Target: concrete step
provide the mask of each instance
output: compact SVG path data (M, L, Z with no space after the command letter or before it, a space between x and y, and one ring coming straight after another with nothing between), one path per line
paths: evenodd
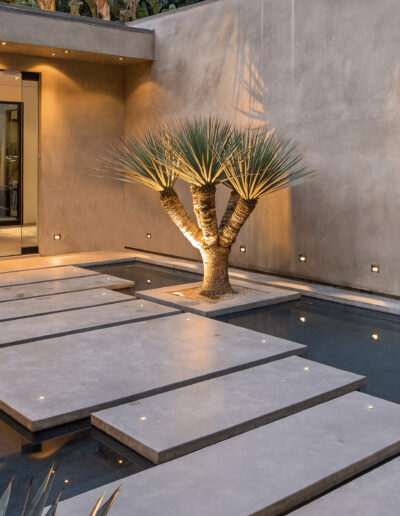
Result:
M13 321L0 322L0 347L29 342L40 339L75 333L115 325L177 314L181 311L144 300L137 300L131 297L128 301L95 307L83 308L77 312L76 310L21 319L17 323Z
M132 300L131 296L107 289L103 288L60 294L44 296L36 298L21 299L0 303L0 321L12 320L29 317L72 310L77 310L92 306L98 306L125 301Z
M12 272L0 273L0 288L17 285L35 283L39 282L89 276L97 275L100 273L86 269L73 266L62 266L60 267L55 267L31 270L27 270Z
M78 291L81 291L104 287L110 289L117 290L134 286L134 282L112 276L97 274L91 276L68 279L47 281L43 282L5 287L0 288L0 302L45 296L55 294Z
M122 488L113 506L113 513L117 516L131 516L136 513L142 516L202 516L206 514L214 516L242 516L252 514L274 515L285 514L298 505L324 492L364 470L400 452L400 406L396 404L358 392L348 394L224 441L164 464L62 502L56 516L87 513L104 490L111 494L113 487L122 484Z
M360 388L365 384L365 377L343 371L298 357L290 357L281 360L224 376L96 413L91 416L92 424L99 429L156 464L170 460L276 420L317 404Z
M393 516L400 513L400 458L396 458L377 468L334 490L299 509L290 514L297 516Z
M146 321L8 347L0 349L0 409L33 432L87 417L93 412L186 385L296 354L303 354L307 348L303 345L195 315L180 314Z

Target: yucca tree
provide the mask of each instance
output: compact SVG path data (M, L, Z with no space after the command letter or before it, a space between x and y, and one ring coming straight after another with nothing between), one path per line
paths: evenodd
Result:
M140 137L130 136L120 143L114 145L106 161L113 167L114 174L117 179L146 187L159 192L161 204L172 220L195 248L200 252L204 267L203 285L200 294L209 298L217 299L224 295L234 293L228 278L228 260L231 249L241 228L256 207L258 199L276 191L302 182L309 174L305 167L299 166L303 156L296 153L293 145L279 136L272 130L264 128L254 129L240 129L232 127L230 123L211 118L175 123L173 127L165 125L157 129L149 131ZM190 184L196 221L188 215L174 188L175 182L178 178ZM219 224L216 213L216 187L219 183L232 190L224 214Z

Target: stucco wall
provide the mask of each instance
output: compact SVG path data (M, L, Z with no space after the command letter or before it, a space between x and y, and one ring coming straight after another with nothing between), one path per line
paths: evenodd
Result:
M396 0L235 0L216 0L139 22L136 26L156 29L156 59L154 65L131 66L126 79L127 95L126 118L127 127L136 129L170 116L191 116L212 113L238 122L276 126L297 140L310 166L319 170L319 176L310 183L264 198L244 228L232 253L231 264L343 285L400 295L399 253L400 243L397 219L400 208L400 56L398 51L400 40L400 6ZM125 245L190 257L198 256L160 210L156 194L128 186L125 190L127 220ZM371 264L380 264L381 274L375 274L370 271ZM238 245L247 245L247 254L239 254ZM306 264L298 262L299 253L307 255ZM146 231L152 233L152 240L145 239Z
M64 60L37 58L3 53L0 57L0 68L37 72L41 73L40 136L39 186L39 239L41 255L90 250L119 248L123 247L123 189L120 183L98 178L95 169L98 158L113 138L124 131L124 72L123 67L93 63L69 62ZM54 241L54 233L62 233L62 240Z

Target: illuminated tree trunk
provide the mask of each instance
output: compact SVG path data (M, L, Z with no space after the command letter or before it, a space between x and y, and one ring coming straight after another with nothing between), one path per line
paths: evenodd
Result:
M191 185L191 190L193 201L193 208L198 224L190 218L173 188L165 189L160 196L161 204L172 220L195 248L199 249L202 259L204 268L203 285L200 294L212 299L218 299L224 295L234 293L229 281L228 268L228 262L232 244L234 243L241 228L255 208L257 201L241 199L236 192L232 193L219 228L217 222L215 197L216 189L214 185L200 186Z
M55 1L56 0L37 0L37 3L40 9L55 11L56 10Z

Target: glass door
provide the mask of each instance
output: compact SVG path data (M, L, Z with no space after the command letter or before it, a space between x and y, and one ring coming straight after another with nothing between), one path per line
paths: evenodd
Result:
M21 107L20 103L0 102L0 255L12 255L21 253L21 177Z
M0 78L0 256L21 255L22 221L22 120L21 83L21 74L17 72L0 71Z

